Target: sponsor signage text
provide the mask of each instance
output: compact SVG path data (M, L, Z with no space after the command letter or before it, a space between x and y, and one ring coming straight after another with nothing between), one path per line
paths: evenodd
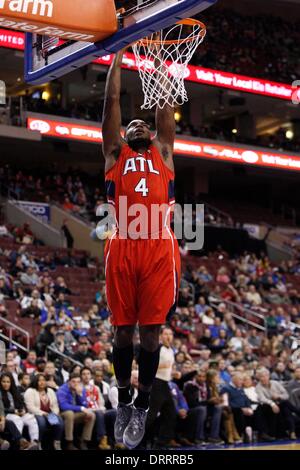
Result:
M249 77L231 73L190 65L187 70L186 80L202 84L244 92L270 97L287 100L291 100L296 88L291 85L275 82L258 78ZM25 43L25 37L24 33L0 29L0 47L5 47L23 50ZM125 53L123 60L123 68L137 71L137 65L133 53ZM94 61L94 63L109 66L113 58L113 54L102 57ZM153 63L148 63L144 66L152 67ZM172 74L172 65L170 62L170 71Z
M174 154L209 159L209 160L229 162L243 164L248 164L254 166L262 166L270 168L300 171L300 155L288 155L278 152L273 152L243 147L228 145L221 143L207 142L199 140L195 141L177 138L174 146ZM27 120L27 128L31 130L40 131L42 135L80 141L102 143L102 132L100 127L90 126L80 124L47 119L29 117Z

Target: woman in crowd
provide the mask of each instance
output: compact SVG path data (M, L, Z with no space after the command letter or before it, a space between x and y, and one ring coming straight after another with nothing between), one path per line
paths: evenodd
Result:
M221 381L220 383L219 371L210 368L207 372L207 380L208 400L208 404L218 405L223 407L222 413L222 417L224 425L226 438L228 444L237 444L242 442L241 438L238 433L235 424L232 412L226 402L226 395L221 395L219 391Z
M0 396L3 402L6 420L13 422L21 435L23 436L23 429L26 427L30 438L30 442L22 437L20 441L20 448L30 450L39 450L40 446L39 443L39 434L37 421L32 414L28 413L25 407L24 401L16 386L12 376L10 373L3 373L0 378Z
M59 415L59 408L57 398L54 390L47 386L46 378L44 374L37 374L33 379L30 387L25 392L24 397L27 408L32 414L34 414L37 421L40 433L40 439L42 440L47 432L51 432L53 441L54 450L61 450L61 441L64 427L62 418Z

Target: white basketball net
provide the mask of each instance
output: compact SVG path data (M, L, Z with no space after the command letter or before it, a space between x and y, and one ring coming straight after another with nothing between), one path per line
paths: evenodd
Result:
M189 74L188 64L199 45L203 42L206 32L204 25L196 23L192 25L177 24L167 31L163 30L160 33L160 43L155 43L155 33L145 39L139 41L132 46L135 56L142 84L144 96L144 102L140 109L151 109L158 105L161 109L167 104L172 107L184 104L188 99L184 81ZM165 41L175 40L169 44Z

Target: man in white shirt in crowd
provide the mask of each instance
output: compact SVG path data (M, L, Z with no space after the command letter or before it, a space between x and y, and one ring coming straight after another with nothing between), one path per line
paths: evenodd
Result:
M270 371L262 366L257 372L257 376L259 381L256 387L259 403L268 409L268 423L271 430L270 434L274 436L278 419L274 419L280 414L282 419L284 420L291 440L296 440L297 438L295 431L295 420L294 413L295 409L289 399L289 394L282 384L278 381L270 380Z
M160 418L157 445L159 447L177 447L180 445L175 441L176 415L176 410L170 389L168 384L172 379L172 370L175 359L174 352L172 348L173 338L173 333L171 329L167 327L162 329L160 338L162 345L161 344L159 364L156 376L151 393L150 402L150 407L146 425L147 432L146 437L152 437L154 424L159 414Z
M246 298L248 302L255 306L261 305L262 303L262 299L259 293L259 292L256 291L256 287L254 285L250 285L249 287L249 291L246 294Z

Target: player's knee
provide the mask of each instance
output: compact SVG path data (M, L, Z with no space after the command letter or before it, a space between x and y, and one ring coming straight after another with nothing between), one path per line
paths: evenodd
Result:
M114 340L116 347L120 348L124 348L132 344L133 337L134 331L134 327L132 326L118 326L115 331Z
M146 351L153 352L157 350L159 345L159 337L161 326L159 325L148 325L150 326L146 326L140 327L140 339L141 345Z

